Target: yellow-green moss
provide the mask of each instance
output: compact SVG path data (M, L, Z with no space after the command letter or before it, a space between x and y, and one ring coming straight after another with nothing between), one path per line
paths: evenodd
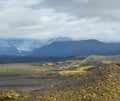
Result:
M102 63L107 64L113 63L110 61L102 61Z
M0 90L0 100L4 100L7 99L5 100L10 99L16 99L20 97L21 95L17 93L13 90Z
M44 67L48 66L49 67L54 66L54 64L50 62L42 64L42 66L46 66Z
M27 94L23 94L25 95L20 94L13 90L11 90L1 89L0 92L0 101L4 101L8 100L6 101L11 100L15 100L16 101L22 99L20 100L28 99L29 95Z
M63 76L72 75L83 73L86 73L88 69L94 68L91 66L87 66L85 67L79 67L73 70L69 70L59 71L59 74Z

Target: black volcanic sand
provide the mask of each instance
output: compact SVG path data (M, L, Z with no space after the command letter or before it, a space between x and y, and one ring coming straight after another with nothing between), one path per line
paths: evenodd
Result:
M74 60L70 60L71 62L67 62L68 60L56 62L44 62L28 63L18 63L4 64L0 64L0 88L3 89L13 89L18 90L27 91L28 93L33 91L33 90L46 88L46 87L55 85L65 80L70 77L62 76L57 72L64 70L65 68L66 70L66 64L70 66L71 66L72 63L73 65L73 61L74 61L75 64L80 64L80 60Z
M30 92L34 90L39 88L40 89L46 87L51 86L57 83L61 80L62 80L61 76L57 73L51 73L56 70L56 71L61 69L62 68L50 67L42 67L39 65L33 66L33 64L40 64L38 63L34 63L32 64L4 64L0 65L0 88L5 89L12 89L26 91Z

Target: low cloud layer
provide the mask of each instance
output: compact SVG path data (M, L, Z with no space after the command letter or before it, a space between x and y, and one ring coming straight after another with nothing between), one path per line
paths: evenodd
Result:
M119 7L120 2L119 0L113 1L115 0L60 0L9 0L0 0L0 38L14 38L31 39L48 40L59 37L67 37L75 40L84 39L95 39L103 41L118 42L120 42L120 27L119 29L120 23L120 5Z

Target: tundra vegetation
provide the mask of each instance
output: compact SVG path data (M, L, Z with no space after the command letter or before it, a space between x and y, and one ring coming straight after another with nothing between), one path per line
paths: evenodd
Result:
M33 63L5 64L1 64L0 67L0 80L1 80L0 84L1 88L0 93L0 101L120 101L120 64L107 61L87 62L83 62L80 60L73 59L71 60L60 61L54 62L41 62Z

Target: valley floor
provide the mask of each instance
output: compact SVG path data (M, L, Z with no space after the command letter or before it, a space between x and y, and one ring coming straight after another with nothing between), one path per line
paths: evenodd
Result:
M54 62L32 63L26 64L28 63L22 64L4 64L0 65L0 89L1 87L0 94L0 100L3 101L10 101L8 100L17 101L120 101L120 64L118 63L113 63L104 61L104 62L97 61L95 62L82 62L79 60L67 60L63 62Z

